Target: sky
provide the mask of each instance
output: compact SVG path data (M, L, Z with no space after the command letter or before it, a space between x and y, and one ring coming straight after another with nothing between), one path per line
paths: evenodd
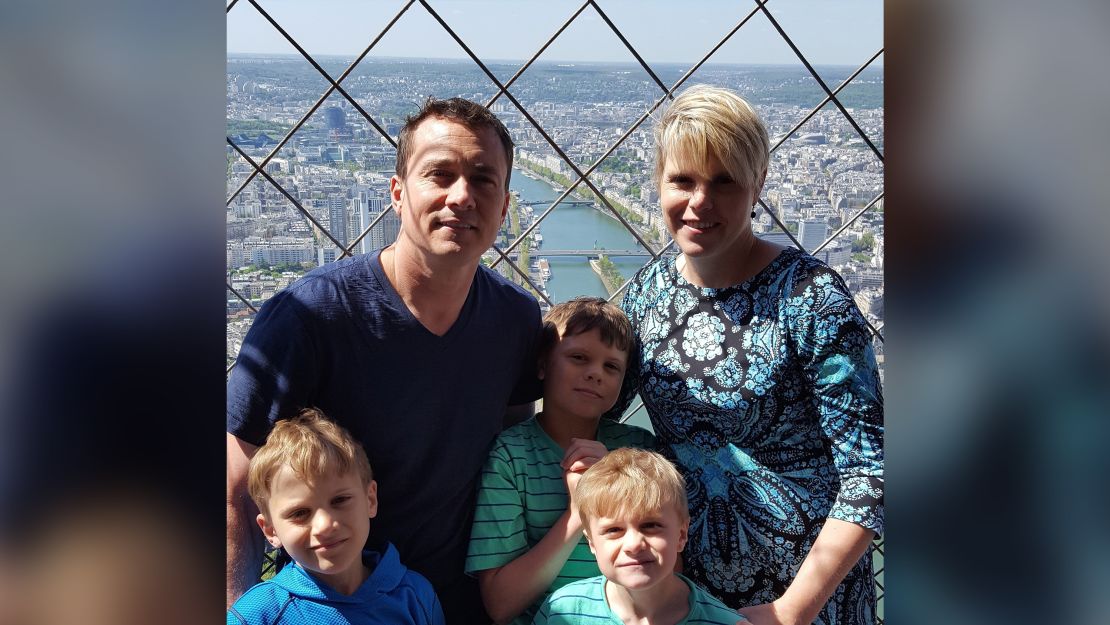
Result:
M647 62L693 63L699 60L756 6L754 0L596 0L599 6ZM483 60L522 60L530 57L566 20L583 6L582 0L429 0L429 4ZM861 65L883 46L883 4L881 0L771 0L766 7L807 58L815 65ZM405 4L407 0L358 1L354 0L259 0L259 4L312 55L358 56ZM414 3L373 49L370 56L467 58L465 53L419 2ZM588 5L542 56L540 60L618 62L635 60L593 7ZM756 14L709 60L716 63L795 64L799 61L762 12ZM227 14L227 53L296 54L295 50L249 2L241 0Z

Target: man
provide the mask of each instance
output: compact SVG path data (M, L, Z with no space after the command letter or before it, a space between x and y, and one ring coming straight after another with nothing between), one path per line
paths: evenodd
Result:
M261 566L261 538L253 528L255 512L246 494L245 477L249 458L275 421L310 406L321 409L349 430L364 446L378 477L380 510L370 536L371 542L392 541L409 567L428 577L436 589L449 624L487 622L475 581L463 573L476 483L490 443L501 429L507 406L531 402L540 395L535 379L535 342L541 326L537 302L526 293L478 264L482 254L493 242L508 209L513 143L502 123L481 105L457 98L428 101L400 132L396 172L390 182L392 205L402 220L397 242L381 251L344 260L316 269L264 304L242 348L228 386L228 604L256 580Z

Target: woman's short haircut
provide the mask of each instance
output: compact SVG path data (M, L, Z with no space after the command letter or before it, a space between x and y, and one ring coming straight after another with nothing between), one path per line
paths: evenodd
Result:
M732 91L707 85L694 85L685 90L666 110L655 127L655 160L654 181L659 184L668 158L679 159L678 164L704 174L710 155L717 157L733 179L749 189L757 189L762 185L768 165L770 144L766 129L758 114L748 102Z
M620 448L609 453L585 472L577 484L574 498L584 527L588 530L591 519L604 516L611 517L624 513L649 514L662 510L666 506L674 506L683 522L689 519L689 513L684 480L672 463L658 453L634 448Z
M629 320L620 308L602 298L582 296L555 305L544 318L543 330L539 346L538 355L541 363L547 359L556 343L563 337L572 336L597 329L603 342L626 352L630 351L633 341L633 331Z
M265 443L251 459L248 471L248 490L252 499L264 515L268 515L267 503L270 498L272 479L283 466L288 466L299 479L308 482L323 476L341 475L355 469L365 487L372 479L371 467L364 449L345 429L326 418L320 410L310 408L302 410L297 416L276 422Z

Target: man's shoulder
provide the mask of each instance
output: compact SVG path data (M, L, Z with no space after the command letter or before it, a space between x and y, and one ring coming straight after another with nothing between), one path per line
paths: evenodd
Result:
M311 270L266 301L262 310L272 315L287 312L291 305L297 309L325 309L339 301L349 297L352 292L351 285L359 285L357 292L363 295L372 292L371 286L376 283L372 269L369 255L358 255L318 267Z
M292 293L315 293L337 288L344 288L354 280L361 284L373 275L373 265L376 258L375 254L356 255L314 268L290 285L287 290Z

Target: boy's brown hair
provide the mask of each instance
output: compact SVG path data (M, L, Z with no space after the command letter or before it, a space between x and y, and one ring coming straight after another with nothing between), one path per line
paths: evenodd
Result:
M309 482L321 476L344 474L352 470L356 471L365 487L372 480L372 471L364 449L345 429L326 418L321 411L308 407L292 418L279 421L273 428L264 444L251 459L248 471L248 492L262 514L268 516L268 504L272 479L282 466L288 466L299 479Z
M675 506L682 521L689 520L689 513L684 480L672 463L658 453L634 448L620 448L609 453L584 472L577 485L574 497L583 526L588 533L591 519L602 516L614 516L623 512L636 512L646 514L660 510L669 505Z
M572 336L597 329L603 342L626 352L630 352L633 342L633 332L630 322L621 309L604 299L596 297L578 297L571 300L555 305L544 318L542 335L538 352L540 363L545 362L555 344L563 337Z

